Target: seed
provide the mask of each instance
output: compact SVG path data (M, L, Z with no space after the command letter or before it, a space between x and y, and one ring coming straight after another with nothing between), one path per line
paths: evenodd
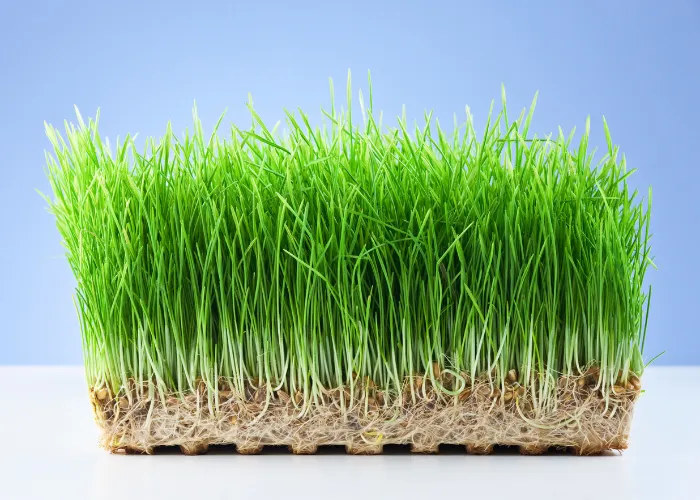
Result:
M519 386L517 389L517 392L519 396L523 396L524 395L526 391L524 387L523 386Z
M634 385L630 382L628 381L625 386L626 390L629 391L634 391L635 389Z
M303 399L303 397L302 393L298 390L297 391L295 394L294 398L296 405L300 405Z
M469 398L471 394L471 390L467 388L460 392L458 398L461 402L465 401Z
M487 385L481 385L477 390L478 393L482 395L486 396L491 394L491 390L489 386Z
M278 390L277 393L278 398L279 398L282 403L286 404L290 401L290 397L288 393L286 391L282 390Z
M505 402L508 402L512 400L514 395L515 394L511 391L507 391L504 395L503 398Z
M629 381L633 386L635 390L639 391L641 388L641 382L639 378L636 376L634 375L630 377Z
M577 384L579 387L583 387L586 385L586 381L585 377L582 377L578 379Z
M119 400L119 407L125 409L129 407L129 403L128 398L124 397L121 397Z
M236 415L232 415L230 418L230 421L232 425L236 425L238 420L237 416Z
M442 371L438 362L433 362L432 365L432 369L433 375L435 379L440 379L440 376Z
M100 388L96 393L97 399L101 401L105 400L107 398L108 392L106 388Z
M510 369L507 375L507 380L512 383L514 383L517 381L518 377L517 371L514 369Z
M489 396L491 399L495 399L499 397L501 392L500 391L498 388L494 388L491 392Z
M231 397L232 393L230 390L220 390L219 393L220 399L228 399Z
M617 384L613 386L613 392L616 394L620 394L624 392L625 392L625 388Z

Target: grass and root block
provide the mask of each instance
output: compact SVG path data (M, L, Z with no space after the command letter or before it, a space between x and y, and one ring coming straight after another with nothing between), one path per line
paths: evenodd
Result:
M523 453L538 454L551 447L570 447L583 454L626 448L634 403L640 392L648 300L644 279L650 260L649 203L628 187L629 171L604 122L607 152L596 164L588 147L589 123L575 143L573 134L538 137L529 131L534 105L512 120L504 102L479 134L467 109L466 123L448 134L429 114L419 127L400 119L395 127L386 127L373 109L372 92L353 109L349 80L346 105L326 111L318 127L303 112L287 113L284 131L268 128L249 103L252 126L205 134L195 112L193 130L177 137L168 126L163 137L139 143L130 135L112 145L98 133L98 119L66 124L64 134L47 125L54 152L46 156L53 196L48 199L77 281L76 295L90 396L106 449L148 453L158 446L179 445L185 454L204 453L212 444L235 444L241 453L256 453L265 445L287 445L296 453L314 453L320 445L344 445L350 453L380 453L384 444L407 444L416 452L432 453L443 443L464 445L472 453L487 453L496 445L518 445Z

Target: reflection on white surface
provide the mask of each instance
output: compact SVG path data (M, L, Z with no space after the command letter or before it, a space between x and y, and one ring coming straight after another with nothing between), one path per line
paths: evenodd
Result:
M515 499L563 497L568 500L588 498L640 499L645 498L694 498L697 494L691 471L697 471L699 463L693 446L700 444L700 429L697 423L700 407L696 399L688 396L695 393L692 381L700 379L700 368L651 367L643 378L645 393L636 407L629 451L597 457L578 457L563 454L526 457L508 453L489 456L471 456L459 453L440 455L391 454L380 456L349 456L341 453L306 456L276 453L251 457L219 452L189 458L178 453L149 456L111 455L97 447L97 430L92 418L81 368L0 367L0 393L2 397L0 436L0 498L115 498L215 499L220 498L350 498L364 500L375 498L456 498L511 497Z

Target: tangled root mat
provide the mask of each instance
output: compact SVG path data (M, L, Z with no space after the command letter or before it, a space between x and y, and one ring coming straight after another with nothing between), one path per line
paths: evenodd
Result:
M553 447L570 449L577 454L597 454L607 450L626 449L634 404L639 394L639 383L614 386L606 398L602 393L596 375L559 378L553 399L544 409L536 399L537 393L510 381L501 389L493 389L486 379L478 379L454 396L435 389L427 377L417 376L406 382L403 394L387 395L369 383L358 389L343 388L325 391L311 401L305 401L301 393L290 395L281 390L273 392L252 382L244 394L236 393L223 381L212 394L202 382L196 390L178 394L134 389L111 395L107 389L90 389L96 419L102 430L101 445L114 452L152 453L157 446L179 446L184 454L205 453L210 445L235 445L241 454L259 453L265 445L286 445L296 454L314 454L319 446L342 445L352 454L378 454L389 444L410 445L412 452L435 453L440 444L464 445L469 453L479 454L490 453L495 445L517 446L522 454L540 454Z

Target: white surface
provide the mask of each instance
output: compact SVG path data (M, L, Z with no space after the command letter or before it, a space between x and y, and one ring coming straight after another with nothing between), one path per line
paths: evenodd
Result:
M698 388L700 367L652 367L644 374L645 393L637 404L629 449L622 454L594 457L551 455L533 457L505 454L488 456L399 454L379 456L348 456L343 454L304 456L282 454L243 456L232 453L190 457L179 454L144 456L111 455L97 446L97 431L91 413L81 367L0 367L0 499L30 498L51 499L61 498L154 499L285 498L350 498L360 500L379 498L425 499L506 498L521 500L533 498L591 499L699 498L697 487L700 474L697 447L700 443Z

